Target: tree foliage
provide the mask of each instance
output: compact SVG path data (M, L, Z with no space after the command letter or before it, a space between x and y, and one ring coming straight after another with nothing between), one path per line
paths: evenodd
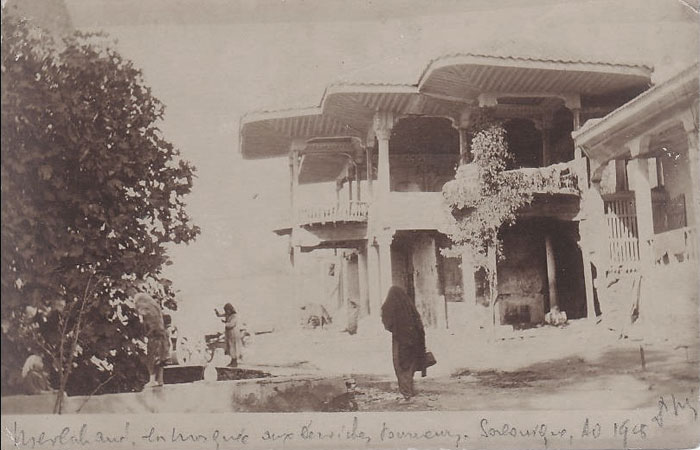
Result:
M473 161L459 167L455 179L444 186L443 195L452 213L447 232L454 245L446 253L454 255L462 255L465 251L472 255L474 266L485 268L489 281L490 303L495 317L494 305L498 296L497 288L496 265L502 254L500 247L499 234L504 227L512 225L516 219L518 210L530 203L533 197L532 185L519 172L506 172L507 163L512 157L508 149L506 130L500 122L491 119L488 111L484 111L474 122L468 136L472 137L471 146Z
M29 352L40 352L52 366L54 381L65 384L69 393L88 393L109 378L104 390L138 390L134 375L142 369L138 357L143 354L142 330L129 299L129 289L152 289L162 302L174 302L170 282L160 277L163 266L169 263L165 247L170 243L188 243L200 232L185 211L184 197L191 191L195 168L179 157L179 151L163 137L157 125L163 117L164 108L143 81L140 71L94 35L75 35L58 44L23 21L4 16L2 27L2 156L1 175L2 209L2 304L3 392L13 372ZM68 384L62 375L75 373Z
M498 235L503 227L515 223L517 211L532 201L533 193L530 184L519 172L506 172L507 163L512 157L508 149L505 128L498 121L486 121L482 119L476 124L481 128L474 131L471 147L473 162L462 166L458 169L455 179L445 185L443 192L446 201L452 212L453 221L449 231L449 236L457 248L468 247L476 253L484 255L488 248L498 244Z

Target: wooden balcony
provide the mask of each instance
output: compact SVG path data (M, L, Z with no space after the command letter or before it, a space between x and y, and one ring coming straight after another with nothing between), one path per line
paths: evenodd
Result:
M508 176L519 177L523 177L525 182L530 186L535 194L561 194L580 195L579 180L579 175L581 172L581 160L573 160L568 162L555 164L544 167L532 168L525 168L510 170L505 172Z
M585 160L581 159L537 168L523 168L504 171L505 176L517 181L519 185L529 189L533 193L540 197L545 197L549 195L562 195L578 198L580 193L579 179L585 180L586 174ZM465 208L479 200L481 192L479 173L479 168L473 163L460 166L455 179L445 184L444 189L447 198L453 201L460 198L460 204L454 206ZM530 210L529 213L537 214Z
M343 203L330 205L312 205L301 207L297 212L297 221L299 225L308 225L332 223L360 223L367 222L369 207L369 202L353 201Z

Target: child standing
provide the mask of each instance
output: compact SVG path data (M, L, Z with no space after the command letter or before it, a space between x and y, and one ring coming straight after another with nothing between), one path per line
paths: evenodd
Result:
M230 356L231 360L228 366L231 367L237 367L239 358L241 359L242 342L239 327L238 329L236 311L231 303L227 303L224 307L224 312L220 314L217 309L214 310L217 317L223 317L223 321L225 325L225 353Z

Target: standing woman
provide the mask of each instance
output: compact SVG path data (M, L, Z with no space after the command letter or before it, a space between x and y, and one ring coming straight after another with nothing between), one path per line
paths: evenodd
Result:
M237 367L239 358L241 360L242 342L241 335L237 323L237 319L236 312L231 303L227 303L224 307L224 313L222 314L215 309L216 317L224 317L225 331L225 354L232 357L228 367Z
M425 336L423 324L414 303L400 287L392 286L382 307L382 321L386 329L392 333L392 347L393 363L398 382L399 390L406 400L415 395L413 379L414 372L423 369L425 354Z

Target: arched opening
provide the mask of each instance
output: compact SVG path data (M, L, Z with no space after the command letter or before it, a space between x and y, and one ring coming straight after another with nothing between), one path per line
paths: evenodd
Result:
M409 192L439 192L446 182L454 178L455 169L459 159L459 135L449 119L438 117L416 116L409 116L401 119L394 126L389 143L389 147L391 178L391 187L392 191Z
M504 124L507 134L507 141L509 149L512 154L514 159L508 163L507 169L516 169L528 167L540 167L543 165L542 154L542 133L537 129L532 121L518 118L509 120Z

